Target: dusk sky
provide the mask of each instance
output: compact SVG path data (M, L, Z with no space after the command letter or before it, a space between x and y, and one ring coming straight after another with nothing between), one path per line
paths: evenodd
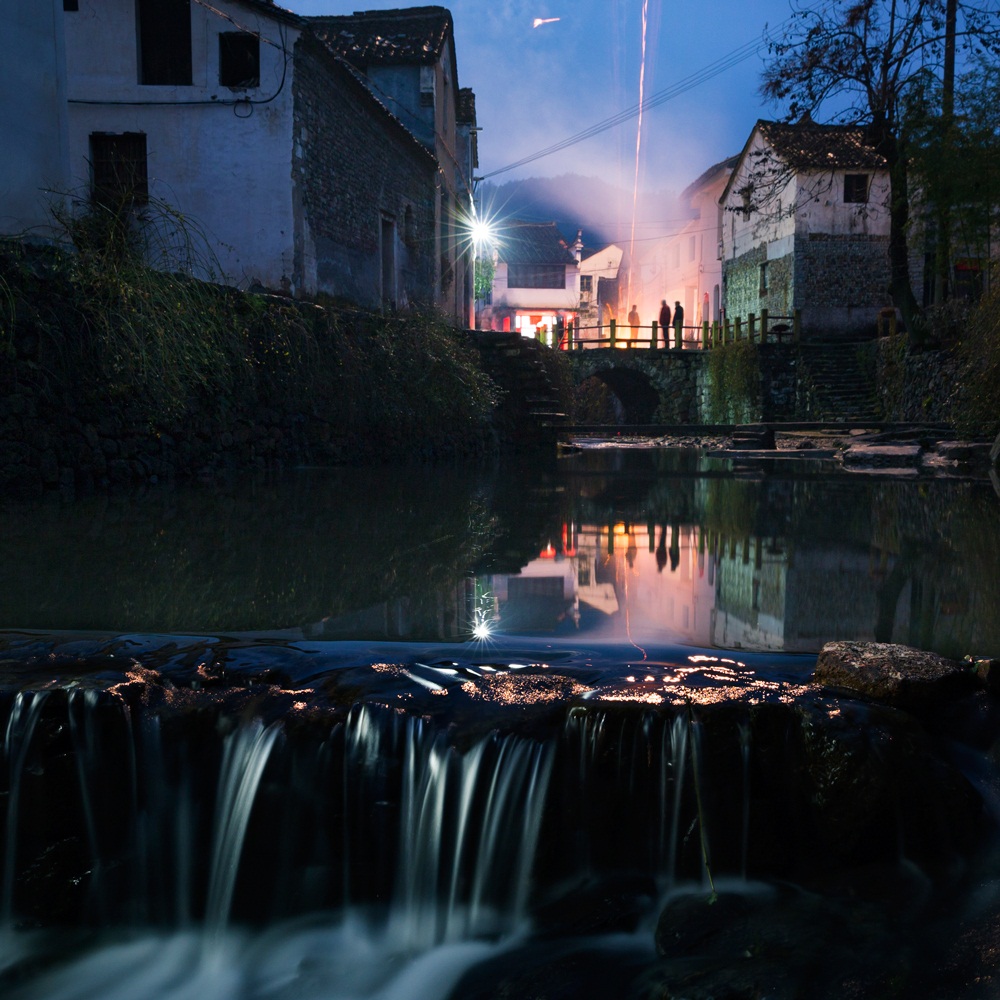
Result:
M575 173L598 176L631 192L636 172L637 118L548 156L506 172L504 168L637 106L639 102L644 0L452 0L446 4L455 19L459 85L475 89L480 137L478 174L499 183L517 178ZM681 190L710 165L739 151L757 118L778 116L782 110L763 105L758 94L763 48L760 44L765 23L776 26L790 16L789 0L709 0L702 4L646 0L644 97L648 99L677 89L680 93L643 113L638 184L649 190ZM285 0L286 5L300 14L336 14L410 6L400 0ZM747 57L696 86L684 87L689 80L747 52ZM551 21L533 27L535 19Z

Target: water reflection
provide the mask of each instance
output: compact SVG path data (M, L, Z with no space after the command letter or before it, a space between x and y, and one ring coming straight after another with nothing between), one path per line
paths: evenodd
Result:
M442 641L522 635L645 646L663 642L730 649L812 651L830 639L873 639L911 643L953 655L1000 655L1000 536L993 530L1000 504L989 483L838 476L818 463L737 468L688 453L607 450L586 452L528 467L475 470L354 469L301 472L275 482L250 481L223 487L162 490L131 498L93 498L70 504L4 505L0 530L0 628L283 633L307 638Z

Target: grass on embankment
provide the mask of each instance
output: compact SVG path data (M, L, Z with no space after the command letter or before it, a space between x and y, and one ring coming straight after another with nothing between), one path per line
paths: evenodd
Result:
M416 443L432 444L489 423L497 388L479 366L478 354L464 335L438 316L427 314L382 315L241 291L146 267L137 254L103 232L96 239L76 232L73 249L37 248L12 240L0 245L0 395L26 387L55 404L70 397L91 408L107 409L150 427L180 427L191 417L246 409L298 414L327 423L370 457L404 453Z

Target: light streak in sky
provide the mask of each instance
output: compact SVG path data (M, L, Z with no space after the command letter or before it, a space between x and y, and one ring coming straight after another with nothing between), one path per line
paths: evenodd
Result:
M535 18L533 22L533 28L537 28L541 25L557 22L561 19L556 17L554 18Z
M639 90L639 110L637 126L633 199L631 231L629 256L630 261L634 261L634 252L635 232L639 185L639 174L644 98L644 85L648 14L648 0L643 0L642 15L642 27ZM628 271L628 292L626 298L631 303L632 295L631 285L632 281L632 266Z

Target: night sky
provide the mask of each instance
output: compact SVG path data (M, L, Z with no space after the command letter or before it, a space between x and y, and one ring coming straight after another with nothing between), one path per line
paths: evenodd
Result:
M643 114L639 164L639 187L652 191L681 190L710 165L740 151L757 117L778 117L784 109L765 106L758 94L765 22L776 27L790 15L789 0L712 0L696 4L645 0L449 0L456 31L459 85L475 89L480 132L480 174L499 184L517 178L574 173L597 176L631 192L636 176L637 117L596 136L509 171L510 165L638 106L641 68L644 62L644 98L678 92ZM409 6L400 0L285 0L287 6L300 14L338 14ZM643 61L643 10L646 6L645 56ZM559 19L533 27L535 19Z

